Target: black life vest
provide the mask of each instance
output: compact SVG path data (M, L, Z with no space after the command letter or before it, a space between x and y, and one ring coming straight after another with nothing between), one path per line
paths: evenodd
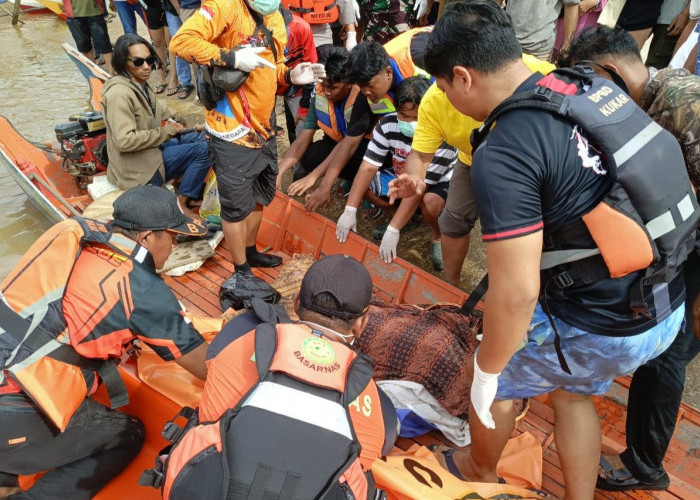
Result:
M619 278L633 272L646 270L636 286L631 287L630 306L634 314L649 316L643 297L647 288L657 284L663 287L672 280L694 246L696 227L700 218L698 203L686 169L681 149L675 137L655 122L619 87L610 81L596 75L590 67L578 66L572 69L558 69L539 81L534 89L516 94L499 105L471 138L474 152L483 144L495 121L509 111L525 108L541 109L556 114L579 126L583 133L601 153L602 165L613 186L599 204L581 218L554 232L545 229L545 250L542 256L543 284L551 283L560 288L587 283L603 277ZM596 246L586 245L592 238ZM579 249L576 242L584 243Z

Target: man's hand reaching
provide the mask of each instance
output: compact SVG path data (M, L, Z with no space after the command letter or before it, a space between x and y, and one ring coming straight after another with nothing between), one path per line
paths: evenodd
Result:
M389 183L389 203L393 205L397 198L409 198L417 194L420 196L425 192L426 186L424 181L415 176L404 173Z

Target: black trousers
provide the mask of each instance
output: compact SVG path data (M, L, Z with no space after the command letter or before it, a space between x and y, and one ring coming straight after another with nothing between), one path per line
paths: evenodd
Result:
M700 341L693 335L692 310L693 302L700 292L700 257L693 251L684 266L684 273L686 289L686 310L685 325L669 348L661 355L638 368L634 374L629 392L626 426L626 436L627 448L621 455L621 459L628 470L639 480L653 482L666 475L662 463L674 431L684 389L686 367L700 351Z
M312 143L293 170L293 180L299 180L307 175L326 159L338 143L326 135L321 140ZM369 140L363 137L362 141L354 154L349 160L341 172L339 176L345 180L352 181L360 167L366 151Z
M112 479L121 473L142 448L145 434L143 425L139 419L108 408L87 398L78 409L64 432L60 433L37 407L24 395L0 395L0 486L17 486L17 475L29 475L48 470L29 490L8 497L14 499L33 499L64 498L74 500L91 499Z

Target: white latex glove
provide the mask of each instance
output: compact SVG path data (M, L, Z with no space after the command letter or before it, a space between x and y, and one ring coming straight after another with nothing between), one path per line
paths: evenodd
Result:
M291 82L296 85L305 85L318 82L326 76L324 64L304 62L299 64L290 71L290 78Z
M353 11L355 16L355 18L358 22L361 18L361 12L359 2L358 0L352 0L353 7Z
M357 35L355 31L346 31L345 47L347 51L351 51L357 44Z
M344 211L341 215L337 222L336 235L339 242L344 243L347 239L348 235L351 230L357 232L357 207L346 206Z
M477 355L474 358L474 375L471 390L471 403L479 419L486 428L491 429L495 429L495 424L490 411L490 407L494 401L498 386L498 377L501 373L492 374L486 373L481 370L477 363Z
M419 19L426 13L428 4L428 0L415 0L415 2L413 10L415 14L417 19Z
M400 231L392 226L388 225L382 239L379 252L382 259L387 264L397 257L397 247L400 236Z
M257 68L266 67L273 69L275 69L276 66L267 60L257 55L266 50L266 47L259 47L245 46L235 50L235 61L234 66L235 68L245 72L250 72Z

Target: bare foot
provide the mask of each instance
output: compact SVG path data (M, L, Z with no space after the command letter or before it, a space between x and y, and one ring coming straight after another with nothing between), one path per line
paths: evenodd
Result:
M201 205L202 204L196 205L197 202L190 202L188 197L184 195L177 195L178 203L181 209L186 216L192 218L196 219L200 219L199 214L192 210L192 209Z

